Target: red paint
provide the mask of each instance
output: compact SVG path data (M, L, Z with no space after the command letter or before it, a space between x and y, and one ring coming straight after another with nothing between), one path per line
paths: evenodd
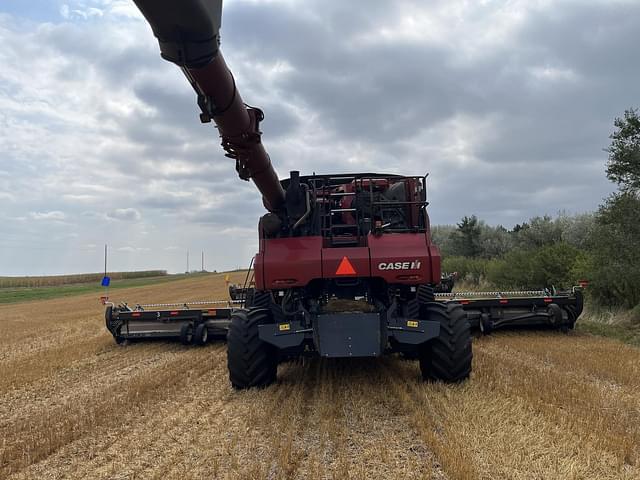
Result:
M275 239L263 239L260 243L262 250L256 257L255 261L256 277L256 289L272 289L298 287L306 286L313 279L322 278L322 259L321 255L322 245L322 237L318 236L285 238Z
M440 253L437 247L427 243L428 236L423 233L385 233L380 235L369 234L365 239L365 246L355 247L323 247L323 238L319 236L272 239L260 238L260 251L254 259L256 289L260 290L299 287L305 286L314 279L351 276L364 277L379 277L390 283L418 284L437 283L440 278ZM409 263L410 268L386 269L380 265ZM345 256L352 269L347 266L340 268ZM412 264L420 264L413 269Z
M440 282L440 253L437 247L427 244L427 236L423 233L386 233L378 236L370 234L367 238L371 260L371 276L380 277L391 283L419 284ZM380 269L380 263L396 263L419 262L419 268L399 269Z

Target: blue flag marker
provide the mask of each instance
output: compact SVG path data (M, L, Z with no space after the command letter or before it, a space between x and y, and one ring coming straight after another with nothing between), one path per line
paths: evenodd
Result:
M108 276L104 276L101 283L101 286L106 287L108 287L110 284L110 277Z

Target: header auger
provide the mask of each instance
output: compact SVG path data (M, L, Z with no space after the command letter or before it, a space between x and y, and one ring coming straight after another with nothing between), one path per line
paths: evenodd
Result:
M220 50L221 0L135 0L159 41L162 57L180 66L196 93L202 122L213 121L218 128L227 157L234 159L240 178L253 181L263 197L268 212L261 217L258 227L259 250L253 261L254 287L242 291L241 307L193 309L193 305L173 310L148 311L144 307L112 306L107 309L107 326L117 339L135 338L137 325L144 319L147 336L153 336L153 322L174 325L167 329L189 342L196 331L199 342L204 328L228 330L228 365L231 384L236 388L261 387L275 382L279 359L307 355L327 357L375 357L396 351L419 360L423 378L451 382L463 381L470 375L472 355L470 322L485 331L507 325L549 325L560 328L571 328L581 310L580 292L484 298L456 298L447 292L452 285L441 286L440 251L431 241L425 176L372 173L305 175L293 170L287 179L279 181L261 141L259 126L264 114L258 109L244 104Z

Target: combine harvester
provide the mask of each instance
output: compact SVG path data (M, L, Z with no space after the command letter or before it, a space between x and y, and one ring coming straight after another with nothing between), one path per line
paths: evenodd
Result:
M201 342L203 329L227 331L228 368L231 384L238 389L265 386L276 381L278 359L307 355L330 357L374 357L398 351L419 359L423 379L456 382L466 379L471 372L472 348L471 324L488 329L510 325L549 325L562 329L572 328L582 306L580 290L558 294L534 292L492 298L433 292L441 277L441 256L431 239L427 209L426 176L365 173L302 176L296 170L280 182L261 141L262 110L245 105L219 48L222 0L135 0L159 41L162 58L179 65L196 93L202 122L215 122L227 157L234 159L240 179L253 181L262 196L267 211L258 223L259 250L253 261L255 288L250 302L242 308L232 306L222 310L212 305L162 309L108 305L106 323L116 339L130 338L140 322L171 325L186 342L194 338Z

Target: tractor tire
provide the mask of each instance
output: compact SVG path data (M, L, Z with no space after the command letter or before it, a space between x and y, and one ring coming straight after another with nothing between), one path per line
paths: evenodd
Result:
M460 304L451 302L445 304L434 302L423 306L424 319L440 321L440 332L438 337L428 342L421 348L419 357L422 376L424 380L441 381L450 383L463 381L470 376L472 361L472 338L469 324L465 313Z
M191 324L187 323L181 327L180 332L180 340L183 345L191 345L193 342L193 327Z
M416 298L421 305L423 305L435 301L435 297L434 288L429 285L419 285L416 294Z
M194 340L196 344L202 346L207 344L209 338L208 329L205 323L201 323L195 328Z
M229 377L233 388L238 390L256 387L265 387L275 382L277 374L278 357L276 348L260 340L258 333L258 325L272 322L270 310L263 308L256 308L248 310L239 310L233 313L227 337L227 354Z
M272 300L271 293L268 291L258 291L252 288L251 295L248 294L245 303L245 309L256 308L269 308L271 304Z

